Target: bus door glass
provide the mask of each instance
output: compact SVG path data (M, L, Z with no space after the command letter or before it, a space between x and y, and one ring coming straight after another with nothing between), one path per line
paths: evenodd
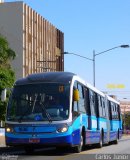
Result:
M74 95L74 91L77 90L78 90L79 98L78 100L74 100L74 96L73 99L73 107L72 111L73 119L76 115L77 116L83 113L86 113L85 107L84 94L84 90L82 85L76 82L74 83L73 92L73 97Z
M90 104L89 93L89 89L87 88L85 88L85 99L86 109L86 113L88 117L87 122L89 131L91 128L91 111Z

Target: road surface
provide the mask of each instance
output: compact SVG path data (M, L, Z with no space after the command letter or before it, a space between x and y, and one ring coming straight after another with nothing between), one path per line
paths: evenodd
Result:
M45 160L105 160L103 159L111 160L109 159L116 160L118 159L123 160L121 159L129 160L130 158L130 136L125 136L119 141L118 145L113 144L109 145L105 145L104 147L100 149L93 146L86 147L85 151L81 152L82 153L77 154L70 150L62 150L58 151L54 148L45 149L37 150L32 154L34 155L26 155L26 152L25 154L24 150L16 148L1 148L0 155L1 155L1 159L16 160L18 159L23 160Z

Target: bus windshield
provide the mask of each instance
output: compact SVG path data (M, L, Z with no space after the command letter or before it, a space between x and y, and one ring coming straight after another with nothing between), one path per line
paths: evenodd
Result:
M68 84L50 83L40 83L38 84L31 84L15 86L14 88L8 104L7 111L6 119L9 121L16 121L20 122L31 121L50 121L48 122L54 121L58 121L65 120L68 118L69 114L69 100L70 94L69 96L70 91L70 87Z

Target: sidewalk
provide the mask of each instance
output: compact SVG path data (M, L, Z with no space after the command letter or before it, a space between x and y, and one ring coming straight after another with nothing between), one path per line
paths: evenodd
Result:
M6 146L5 143L5 136L0 135L0 147L5 147Z
M130 134L122 134L122 138L126 138L130 137Z
M0 128L0 147L5 147L6 146L5 143L5 129L4 128Z

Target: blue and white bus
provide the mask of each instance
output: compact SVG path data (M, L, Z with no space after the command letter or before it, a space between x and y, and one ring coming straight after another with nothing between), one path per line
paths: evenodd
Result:
M122 130L122 124L120 108L119 102L101 92L94 87L87 83L75 74L67 72L48 72L42 73L32 74L24 78L17 80L15 83L8 103L6 117L6 128L5 133L7 146L21 146L25 148L26 152L32 152L35 147L44 147L48 146L63 147L70 147L74 148L76 152L81 152L85 145L97 144L98 147L102 147L103 144L111 142L117 143L121 136Z

